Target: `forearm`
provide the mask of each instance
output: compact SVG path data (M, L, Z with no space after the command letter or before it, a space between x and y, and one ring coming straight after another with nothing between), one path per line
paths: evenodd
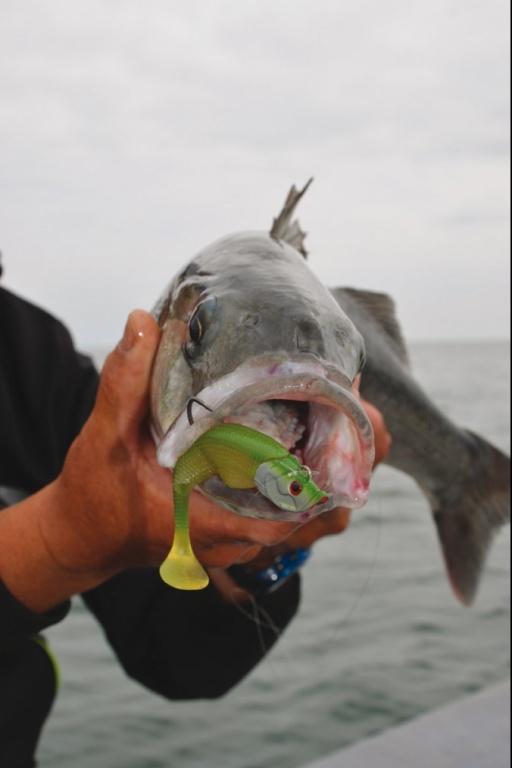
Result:
M70 545L71 540L65 526L58 523L61 514L62 498L57 480L32 496L17 504L6 508L0 512L0 579L12 595L31 611L42 614L64 602L73 595L96 586L108 577L110 573L87 569L76 571L68 567L73 557L73 551L65 551L65 547ZM71 519L71 510L66 512Z

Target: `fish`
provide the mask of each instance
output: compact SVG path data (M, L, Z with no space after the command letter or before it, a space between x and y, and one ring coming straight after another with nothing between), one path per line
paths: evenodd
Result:
M215 476L205 483L201 490L227 509L243 515L272 520L306 520L335 507L361 508L368 500L374 455L373 429L354 387L358 381L362 397L381 411L393 443L385 462L412 477L430 504L451 586L459 601L468 606L474 599L489 546L500 527L510 521L510 458L482 438L454 424L429 398L411 372L409 357L392 298L385 294L347 287L328 288L316 276L307 262L304 233L293 215L312 179L300 191L293 185L269 232L255 231L232 233L205 247L181 269L166 287L152 311L162 330L152 373L150 403L152 429L159 464L172 470L177 461L204 432L221 423L238 423L256 429L278 441L311 471L316 484L326 490L326 501L301 514L280 509L255 489L232 489Z

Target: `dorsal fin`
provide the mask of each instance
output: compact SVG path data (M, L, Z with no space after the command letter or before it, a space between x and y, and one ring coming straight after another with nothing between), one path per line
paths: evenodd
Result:
M290 190L284 205L277 218L274 218L270 234L272 238L283 240L295 248L307 259L307 252L304 246L304 241L307 234L300 229L298 220L291 221L292 217L299 202L313 180L312 177L299 192L293 184Z
M392 343L395 351L399 358L405 365L409 366L409 358L405 342L402 335L401 329L397 320L395 310L395 304L392 298L388 295L383 293L343 287L334 291L334 293L344 294L357 303L360 308L375 321L388 337Z

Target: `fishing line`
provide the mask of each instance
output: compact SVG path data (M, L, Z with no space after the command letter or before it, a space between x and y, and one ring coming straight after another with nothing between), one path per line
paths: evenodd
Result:
M367 574L366 578L359 593L352 604L347 613L335 630L333 635L332 640L336 640L338 634L347 623L351 619L368 588L376 566L378 552L380 547L382 530L383 514L383 508L382 497L376 491L374 495L376 499L377 526L374 551ZM372 480L372 484L374 488L377 483L374 476Z
M259 645L266 662L274 672L271 673L274 680L278 675L293 674L293 672L288 670L282 666L283 661L288 665L297 664L297 660L292 657L289 647L278 646L279 652L285 656L279 659L280 666L277 672L274 656L266 656L271 647L267 646L262 630L264 628L269 629L273 634L277 643L284 631L277 626L269 612L259 604L257 600L253 595L249 595L248 603L252 605L252 612L246 609L244 603L232 601L239 612L255 624Z
M327 642L335 641L340 631L352 618L368 588L374 573L380 547L383 515L383 506L382 497L378 492L379 484L374 475L372 483L374 492L372 495L376 500L377 525L373 555L363 583L351 605L337 627L333 631L332 638L328 638ZM273 620L269 612L260 605L255 597L249 593L249 597L246 604L239 602L232 598L232 602L238 611L254 624L258 637L258 641L261 649L264 654L269 650L264 638L263 629L270 630L277 641L282 633ZM306 523L298 522L291 532L284 536L280 542L285 541ZM291 657L290 650L286 649L287 662L296 664L297 660ZM318 642L318 638L313 638L313 642ZM252 506L250 501L246 508ZM280 674L284 673L281 667ZM250 609L246 606L250 604Z
M343 628L351 620L367 591L374 574L381 542L384 506L382 497L379 493L379 483L374 476L372 482L376 504L375 512L377 520L375 540L372 557L363 583L347 612L336 628L332 632L332 637L328 636L325 642L330 644L334 642ZM250 599L253 608L252 612L246 610L242 603L235 603L238 610L255 623L262 651L266 654L267 650L261 628L265 627L272 630L277 641L282 633L280 629L276 626L268 612L260 606L251 594ZM285 653L285 661L289 664L297 665L301 663L297 659L293 658L289 648L285 648L280 650ZM299 523L294 529L293 533L302 527L305 523ZM312 636L312 641L317 644L320 638ZM284 674L287 670L280 667L279 674ZM286 542L291 533L282 539Z
M259 605L254 595L249 593L248 603L252 606L253 612L246 610L243 602L237 601L232 598L233 603L240 613L253 622L256 626L260 643L260 647L265 654L268 649L265 644L263 635L261 631L262 628L269 629L274 635L277 641L281 635L281 631L272 618L268 611Z
M247 610L245 602L236 601L233 597L231 600L236 609L248 619L254 623L258 638L259 645L262 652L265 656L269 650L265 641L262 629L265 628L272 632L277 642L283 633L283 631L276 624L268 610L259 604L257 598L248 590L248 598L247 603L250 603L252 610ZM287 665L291 667L289 674L293 674L291 665L297 666L297 659L293 658L291 651L287 646L283 647L279 645L279 652L284 654L284 658L279 659L280 665L278 674L282 675L287 673L287 669L282 667L282 662L285 661ZM291 532L284 536L280 541L280 543L285 541L298 530L306 524L303 522L298 522ZM272 657L266 657L267 662L275 668ZM297 610L300 611L300 604Z

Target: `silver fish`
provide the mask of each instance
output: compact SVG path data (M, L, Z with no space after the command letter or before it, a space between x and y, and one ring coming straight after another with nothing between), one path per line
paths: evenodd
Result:
M240 514L277 520L305 520L335 506L360 507L367 501L374 453L372 426L351 388L362 369L361 394L382 412L394 442L387 463L411 475L430 501L452 586L462 603L472 602L489 543L498 527L510 520L510 460L482 439L453 425L430 401L410 375L406 350L389 296L343 288L328 290L313 274L306 263L305 236L292 216L309 183L300 191L292 189L270 232L249 232L230 235L205 248L174 278L153 310L163 332L153 371L151 397L152 428L160 464L170 468L202 433L217 423L231 421L247 424L278 440L312 470L316 483L328 492L328 501L309 512L297 514L280 511L256 491L231 490L215 477L202 489L226 507Z

